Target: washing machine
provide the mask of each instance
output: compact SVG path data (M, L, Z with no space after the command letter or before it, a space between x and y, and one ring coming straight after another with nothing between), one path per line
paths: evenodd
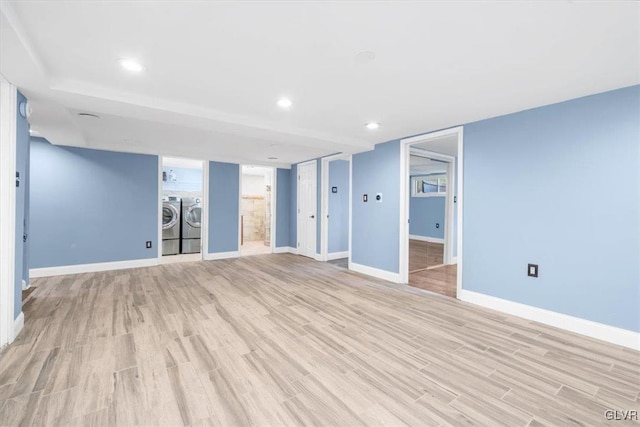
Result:
M182 236L181 253L187 254L190 253L199 253L201 249L201 218L202 210L200 198L182 198Z
M162 223L162 255L174 255L180 253L181 221L181 201L180 197L174 196L163 196Z

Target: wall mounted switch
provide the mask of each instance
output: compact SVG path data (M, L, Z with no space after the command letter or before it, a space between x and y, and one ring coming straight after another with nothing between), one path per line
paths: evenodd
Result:
M381 203L382 201L382 193L377 193L376 196L376 202Z
M152 248L152 241L146 241L146 248Z
M363 202L368 202L368 196L367 194L363 194Z
M528 264L528 271L527 275L530 277L538 277L538 265L536 264Z

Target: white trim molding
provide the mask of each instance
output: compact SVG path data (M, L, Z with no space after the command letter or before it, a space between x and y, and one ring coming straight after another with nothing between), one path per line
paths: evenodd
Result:
M289 253L297 255L297 248L292 247L288 246L284 246L280 247L275 247L273 250L273 254Z
M0 237L0 298L0 346L11 343L14 337L14 319L15 273L15 261L16 189L15 184L16 162L17 90L18 89L0 74Z
M240 257L240 251L228 251L230 252L226 252L208 253L204 254L204 260L209 260L207 261L216 260L220 260L225 259L236 258Z
M458 195L455 197L454 186L448 184L445 208L445 254L444 258L445 264L454 264L454 254L453 246L457 244L457 262L458 266L457 283L457 296L462 289L463 273L462 267L463 257L463 172L464 130L462 126L451 128L403 139L400 144L400 187L399 192L400 196L399 235L399 271L400 283L407 283L409 275L408 267L409 249L409 213L410 195L408 182L410 167L409 163L410 153L438 159L449 163L447 170L448 181L453 182L454 175ZM431 140L453 135L457 136L457 163L455 157L420 149L411 148L412 145ZM457 210L457 238L454 243L454 210ZM458 198L454 204L454 197Z
M395 283L400 283L400 274L391 272L384 270L360 264L354 263L350 261L349 262L348 266L350 270L370 276L374 277Z
M326 257L327 262L328 261L345 258L348 258L349 254L349 251L345 251L341 252L338 252L328 253Z
M158 258L153 258L119 261L112 262L94 263L63 266L49 267L30 269L29 274L30 278L48 277L53 276L66 275L86 273L117 270L157 266L158 264Z
M329 189L330 161L343 160L349 162L349 170L352 159L350 154L341 153L321 158L321 167L320 171L321 175L321 184L320 188L321 196L321 204L320 208L321 216L321 231L320 235L321 241L321 261L328 261L335 258L329 258L328 246L329 244ZM349 219L350 217L350 204L351 182L351 173L349 173L348 181L349 213Z
M463 289L457 293L460 300L526 319L538 322L611 343L640 351L640 332L635 332L556 312L511 301Z
M14 320L13 325L13 329L11 341L15 340L23 328L25 323L25 321L24 312L21 311L17 318Z
M411 240L426 241L424 242L437 243L444 244L446 239L442 238L438 238L425 236L415 235L409 235L409 239Z

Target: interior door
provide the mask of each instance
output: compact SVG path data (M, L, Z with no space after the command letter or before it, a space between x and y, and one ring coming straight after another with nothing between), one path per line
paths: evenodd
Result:
M302 255L314 258L316 251L316 219L317 200L316 161L298 166L298 253Z

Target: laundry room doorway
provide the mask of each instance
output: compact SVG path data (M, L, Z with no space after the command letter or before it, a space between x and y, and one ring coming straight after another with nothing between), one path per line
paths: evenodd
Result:
M161 263L196 261L203 259L203 246L206 234L206 205L205 201L206 193L206 177L208 163L199 160L171 157L160 157L160 183L159 188L160 210L160 221L159 240L161 244L158 251Z
M261 166L243 165L241 178L240 223L241 234L240 241L240 256L257 255L271 253L275 240L275 208L274 168Z

